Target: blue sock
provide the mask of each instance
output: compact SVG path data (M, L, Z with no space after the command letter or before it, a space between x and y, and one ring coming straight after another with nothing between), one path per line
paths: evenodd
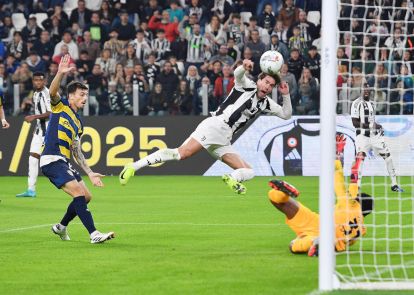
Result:
M69 222L73 220L76 216L77 215L76 212L74 203L74 199L69 205L67 209L67 211L61 221L60 224L64 226L68 226Z
M90 234L96 230L92 216L92 214L88 211L86 200L84 196L78 196L80 197L75 197L73 200L74 207L77 215L80 219Z

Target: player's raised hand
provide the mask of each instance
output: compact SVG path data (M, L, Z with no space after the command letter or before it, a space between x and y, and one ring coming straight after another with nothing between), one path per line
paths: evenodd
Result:
M289 86L287 82L285 81L283 81L279 84L278 89L281 95L288 95L289 93Z
M253 63L252 61L248 59L244 59L243 61L243 65L242 63L244 69L246 70L244 71L251 71L253 68Z
M344 150L344 148L346 144L346 139L344 135L345 134L339 133L336 136L336 153L338 154L342 154Z
M104 185L101 179L102 178L106 175L99 174L101 173L90 172L88 175L90 180L94 186L101 187L105 186Z
M63 56L59 64L58 71L58 73L60 73L64 74L69 72L75 68L72 66L70 66L70 56L71 55L67 54Z

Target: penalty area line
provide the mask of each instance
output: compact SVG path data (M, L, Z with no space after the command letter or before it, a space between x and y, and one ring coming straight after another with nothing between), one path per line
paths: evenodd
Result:
M285 225L277 224L255 224L227 223L229 224L223 223L199 223L177 222L97 222L96 225L154 225L177 226L189 226L212 227L279 227ZM0 234L3 233L9 233L29 230L47 227L54 225L52 224L43 224L41 225L27 226L15 228L12 228L0 230ZM81 225L83 223L77 222L71 224Z

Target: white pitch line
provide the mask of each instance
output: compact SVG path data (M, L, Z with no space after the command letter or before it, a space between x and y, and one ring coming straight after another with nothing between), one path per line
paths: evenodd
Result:
M202 223L196 223L164 222L104 222L100 223L94 223L100 225L160 225L175 226L179 225L190 226L195 226L216 227L279 227L285 225L277 224L241 224L237 223L231 224L224 224ZM0 233L6 233L22 231L40 228L52 226L52 224L44 224L38 225L30 226L0 230ZM82 223L71 223L79 225Z

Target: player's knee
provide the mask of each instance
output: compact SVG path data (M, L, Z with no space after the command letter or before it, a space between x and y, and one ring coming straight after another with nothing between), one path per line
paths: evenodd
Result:
M388 160L386 159L390 158L390 153L380 153L380 155L384 160Z

